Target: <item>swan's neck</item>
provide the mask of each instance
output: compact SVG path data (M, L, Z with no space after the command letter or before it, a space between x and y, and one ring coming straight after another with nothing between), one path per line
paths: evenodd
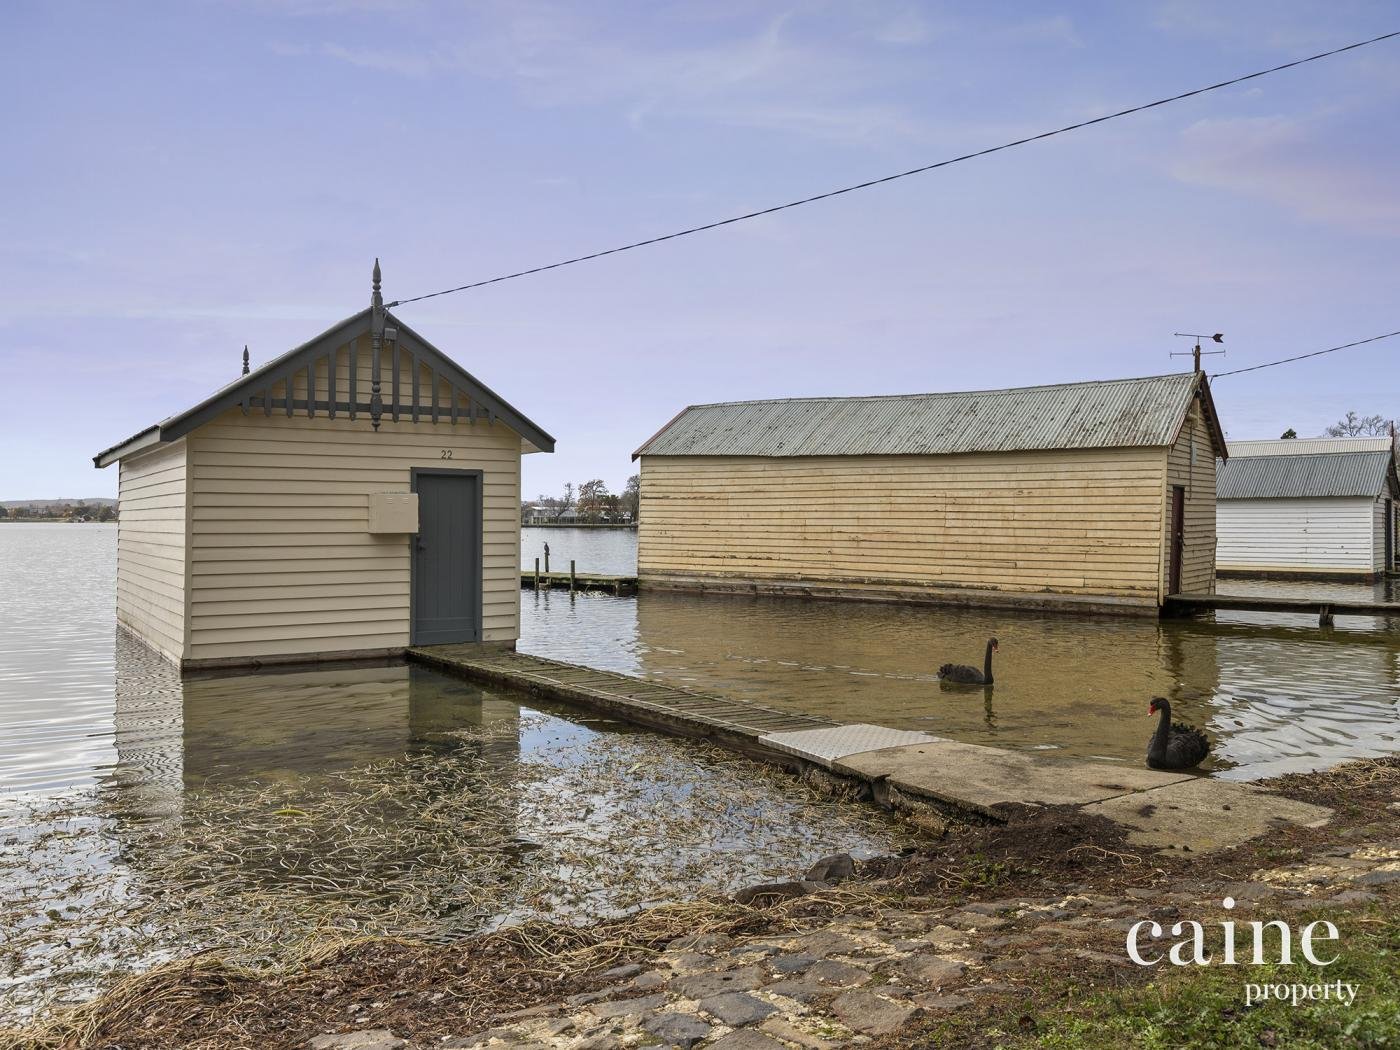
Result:
M1164 701L1160 705L1160 715L1158 727L1151 741L1150 750L1155 753L1165 752L1170 730L1170 722L1171 716L1169 703Z
M992 666L992 658L993 648L990 641L986 647L984 663L984 682L990 685L993 681Z

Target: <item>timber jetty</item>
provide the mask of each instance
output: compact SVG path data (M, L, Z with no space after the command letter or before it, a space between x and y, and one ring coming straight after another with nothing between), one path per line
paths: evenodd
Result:
M637 578L632 576L580 573L571 570L567 572L542 572L537 569L521 571L521 588L546 589L566 589L570 591L601 591L616 595L631 595L637 592Z
M1163 609L1165 615L1187 615L1207 611L1252 611L1276 613L1300 613L1318 616L1319 626L1331 626L1336 615L1400 618L1400 603L1333 599L1315 599L1298 597L1251 596L1235 595L1180 593L1166 596Z

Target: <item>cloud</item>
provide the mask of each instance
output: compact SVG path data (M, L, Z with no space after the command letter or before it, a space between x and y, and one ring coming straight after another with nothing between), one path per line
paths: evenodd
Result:
M381 48L353 48L327 42L321 49L323 54L361 68L383 71L411 77L424 77L443 63L432 54L401 51L396 52Z
M539 107L611 106L636 129L658 122L699 121L720 126L764 129L838 143L861 144L920 136L923 127L908 110L888 99L884 89L903 79L927 75L927 70L912 53L902 66L888 58L888 47L870 48L869 41L910 45L926 39L930 29L911 13L884 20L870 32L861 12L822 18L787 10L758 19L744 6L726 14L660 10L649 17L620 22L593 8L525 1L473 8L468 19L417 48L410 42L358 46L338 40L307 46L276 44L274 50L291 58L314 53L361 68L412 78L445 75L479 77L509 83L529 104Z
M934 32L933 26L923 14L913 9L907 9L881 22L870 31L871 38L880 43L895 46L909 46L927 42L932 36Z
M1165 0L1158 4L1152 17L1152 25L1159 31L1176 37L1205 40L1217 45L1263 47L1279 51L1307 51L1349 42L1338 37L1338 26L1348 24L1347 14L1353 14L1351 24L1364 24L1364 16L1358 5L1336 0L1330 5L1319 5L1307 0L1239 0L1232 4L1222 4L1217 0ZM1351 7L1354 11L1343 13L1341 7Z
M228 0L233 6L247 6L268 14L291 17L308 18L362 14L402 13L419 9L423 6L422 0Z
M1400 183L1400 167L1392 151L1360 153L1371 139L1365 135L1338 136L1335 128L1323 128L1318 119L1277 116L1200 120L1183 131L1181 158L1174 166L1173 176L1183 182L1226 190L1271 203L1306 219L1365 234L1400 236L1400 197L1393 188Z
M1013 40L1034 43L1044 43L1079 48L1084 47L1084 42L1075 27L1073 21L1068 15L1062 14L1029 21L1010 26L1004 33L1006 37Z

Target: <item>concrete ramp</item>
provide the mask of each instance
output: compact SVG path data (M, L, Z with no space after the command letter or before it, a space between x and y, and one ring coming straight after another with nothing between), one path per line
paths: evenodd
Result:
M480 681L505 685L588 708L669 733L703 739L772 761L800 760L865 782L883 782L905 793L996 818L1005 804L1079 806L1126 826L1130 840L1141 845L1208 851L1233 846L1285 824L1314 826L1327 822L1331 811L1233 783L1177 773L1153 771L1136 764L1067 759L977 745L871 724L836 724L827 719L505 650L473 645L444 645L409 648L408 659Z
M941 739L925 742L850 755L835 761L834 771L869 779L883 779L896 788L991 815L1000 804L1061 805L1085 805L1190 779L1185 775L1111 763L1058 759Z
M876 750L942 742L943 738L917 732L899 730L872 724L846 724L827 728L771 733L760 738L761 742L777 750L800 757L829 769L833 769L833 763L846 757Z
M1194 777L1186 781L1085 806L1083 811L1112 819L1128 829L1128 841L1136 845L1204 852L1231 847L1281 827L1292 825L1316 827L1326 824L1333 813L1330 809L1285 798L1240 783Z

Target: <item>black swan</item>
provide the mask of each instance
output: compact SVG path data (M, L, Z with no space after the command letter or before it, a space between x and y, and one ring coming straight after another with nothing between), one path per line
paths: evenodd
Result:
M1154 698L1149 707L1149 714L1161 713L1158 727L1148 744L1147 765L1153 769L1182 770L1197 766L1205 759L1210 747L1209 740L1201 730L1185 724L1171 722L1171 706L1165 698Z
M997 638L990 638L987 643L983 670L979 671L974 667L949 663L941 666L938 672L939 680L965 684L993 684L992 655L999 648Z

